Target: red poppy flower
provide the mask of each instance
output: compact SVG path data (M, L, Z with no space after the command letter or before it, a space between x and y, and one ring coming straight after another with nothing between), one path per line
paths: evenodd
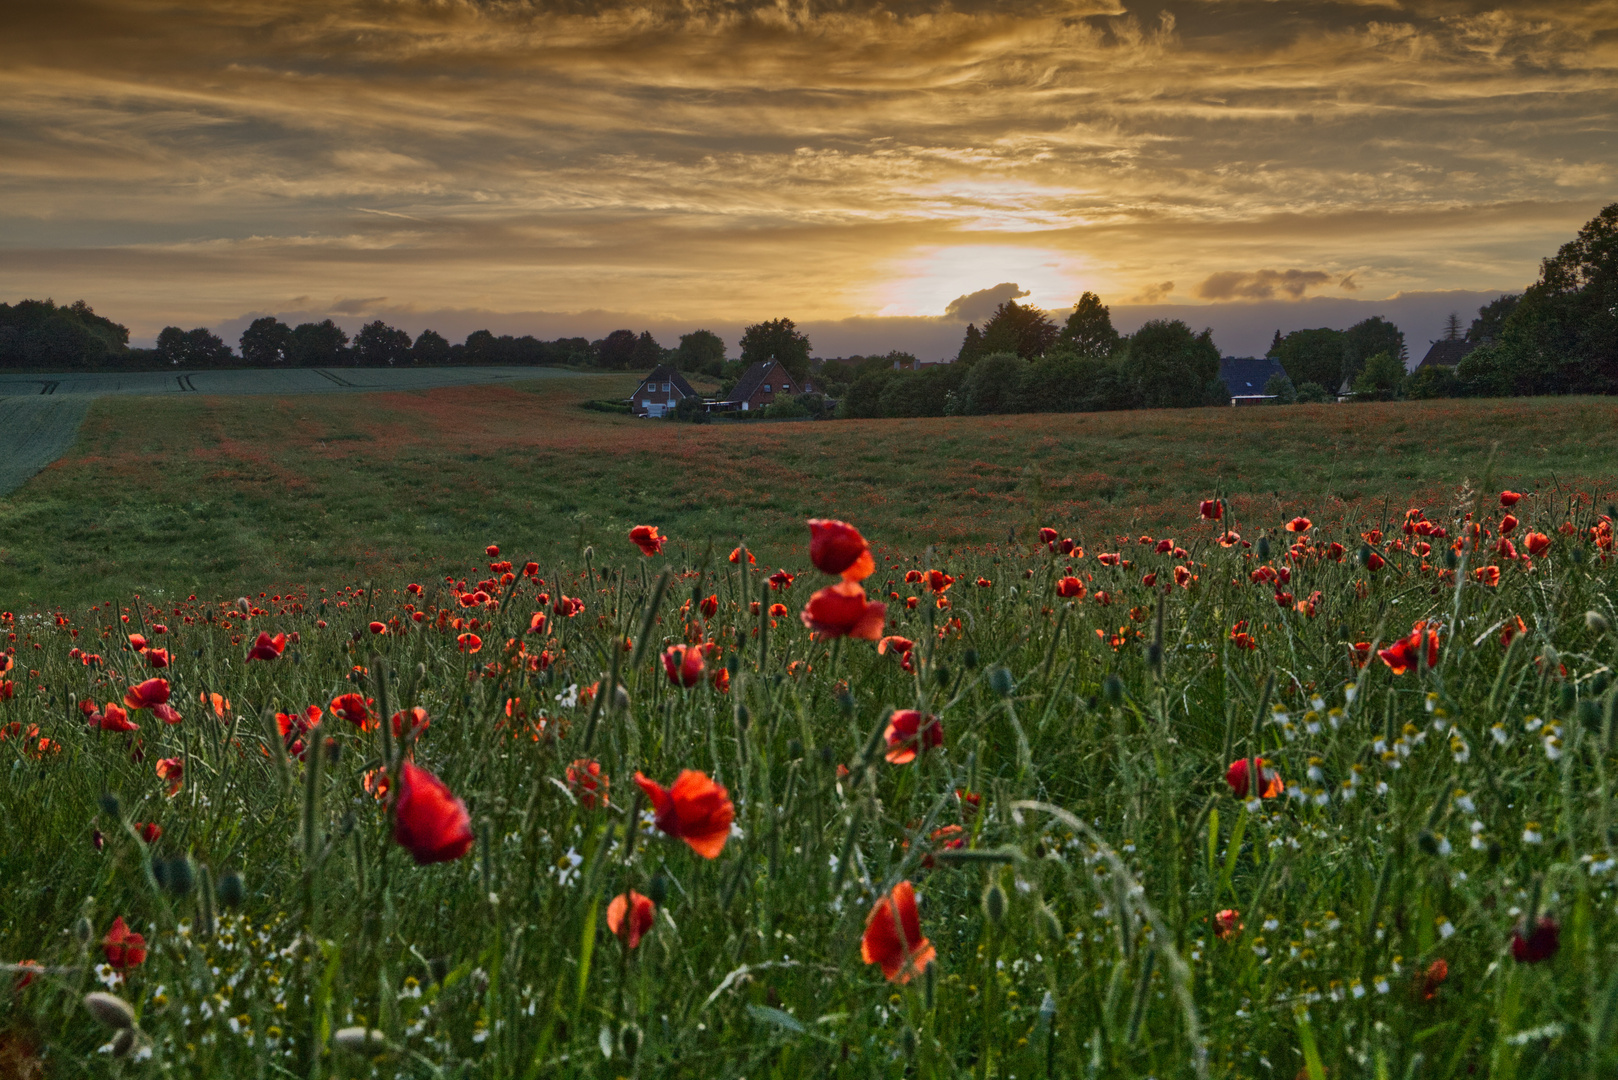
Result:
M827 519L810 519L807 523L811 533L809 553L811 562L824 573L842 576L844 580L861 581L874 572L874 563L867 542L854 526L842 521Z
M1386 565L1385 560L1381 555L1374 551L1369 553L1366 564L1368 569L1373 572L1378 571Z
M1524 923L1520 921L1513 930L1512 947L1513 956L1518 962L1533 964L1550 959L1559 950L1559 923L1549 915L1541 915L1531 931L1527 931Z
M1227 530L1217 539L1220 546L1226 548L1231 548L1242 542L1240 534L1232 530Z
M887 761L893 764L905 764L915 759L918 750L940 747L944 741L941 723L936 716L925 716L916 710L898 710L891 714L884 733L884 738L889 748L885 755Z
M329 706L333 715L346 720L362 731L374 730L379 724L378 719L372 715L369 708L370 702L358 693L347 693L334 698Z
M975 582L976 586L982 588L987 588L992 587L992 581L985 577L979 576Z
M1193 576L1189 568L1182 565L1178 565L1174 567L1173 574L1174 580L1176 585L1182 588L1189 588Z
M473 844L473 833L466 805L434 774L406 760L401 768L399 796L394 806L394 841L408 851L419 865L455 860L466 854Z
M92 712L88 718L89 726L111 732L126 732L139 730L138 726L129 720L126 711L115 703L108 702L103 713Z
M1488 587L1496 587L1500 580L1500 567L1492 565L1475 568L1473 572L1474 578L1481 584Z
M386 624L382 622L372 620L368 626L369 632L374 635L382 635L387 633L388 628Z
M909 584L920 583L923 579L923 574L920 570L911 569L906 572L904 579L905 583Z
M936 958L936 951L922 934L913 886L909 881L902 881L895 886L891 893L879 899L870 913L861 943L861 958L868 964L880 964L884 975L889 981L903 984L926 969Z
M1081 558L1085 555L1083 549L1071 538L1065 538L1056 545L1056 549L1064 555L1076 558Z
M535 612L531 617L528 632L532 634L542 634L545 632L547 617L544 612Z
M1508 513L1503 516L1499 524L1498 531L1503 536L1512 532L1519 525L1519 520L1513 515Z
M1174 541L1170 538L1166 538L1158 541L1154 549L1158 554L1166 554L1171 552L1175 546Z
M285 634L278 634L273 637L266 632L261 632L246 656L246 661L272 661L280 657L284 650L287 638Z
M676 685L689 688L700 682L705 671L705 665L702 646L677 644L669 647L663 654L663 663L669 680Z
M1296 517L1285 525L1286 531L1294 533L1301 533L1309 531L1312 527L1312 521L1305 517Z
M701 600L699 606L699 610L704 618L711 619L716 616L719 606L719 602L716 594L707 597Z
M627 893L618 895L610 901L607 910L607 923L609 931L620 938L629 949L636 948L644 934L650 931L655 922L654 905L650 898L632 890Z
M154 822L147 823L132 823L132 827L147 845L155 844L161 837L164 831L161 826Z
M150 667L154 669L164 669L170 666L171 658L168 650L160 648L148 648L141 653Z
M1074 576L1065 576L1058 582L1056 591L1059 597L1081 599L1085 596L1086 586L1082 580Z
M1054 542L1059 535L1055 529L1047 527L1043 527L1038 530L1038 539L1040 543L1047 544Z
M784 604L778 602L770 605L769 613L772 618L777 618L784 617L788 614L788 610Z
M1423 1000L1431 1001L1436 998L1439 987L1447 980L1448 972L1447 960L1438 957L1430 963L1423 974L1420 990Z
M1216 499L1210 499L1200 501L1199 514L1202 519L1217 521L1222 519L1223 513L1222 503Z
M1116 566L1120 564L1121 559L1119 553L1102 553L1097 556L1098 561L1103 565L1112 566Z
M134 651L139 652L144 651L147 645L147 640L142 634L136 633L128 635L128 642L130 646Z
M1547 534L1536 532L1528 532L1524 538L1524 548L1529 555L1536 557L1543 555L1551 547L1551 539Z
M1408 637L1398 640L1385 649L1379 650L1378 655L1389 667L1394 675L1401 675L1418 664L1421 654L1424 630L1426 634L1426 667L1431 668L1437 665L1439 654L1439 637L1437 631L1425 629L1425 623L1417 622Z
M1508 508L1512 507L1518 503L1523 496L1519 493L1515 492L1509 491L1502 491L1499 497L1500 505L1504 508Z
M1506 559L1515 559L1517 556L1517 551L1512 541L1502 536L1497 542L1494 548L1496 554Z
M147 953L144 937L140 934L130 931L120 915L115 920L102 942L106 962L116 971L124 971L141 965L145 961Z
M632 528L628 534L630 541L640 548L643 554L648 557L660 554L668 538L659 534L657 526L639 525Z
M167 703L170 696L170 686L166 678L154 677L129 688L124 695L124 703L127 708L134 710L153 708Z
M670 788L666 789L637 771L634 780L652 801L658 828L669 836L683 840L698 854L709 859L716 858L722 851L734 819L734 808L725 788L697 770L683 770Z
M861 585L856 582L845 581L814 592L801 613L802 622L821 639L845 636L874 641L881 637L886 615L886 604L868 601Z
M1157 577L1156 571L1152 571L1142 576L1141 584L1147 588L1151 588L1155 586Z
M609 802L608 790L610 785L609 777L603 773L600 763L592 759L576 759L566 769L566 782L582 807L589 809L608 806Z
M1239 909L1221 909L1214 917L1218 935L1223 940L1229 940L1239 934L1245 928L1240 920L1240 914Z
M901 636L891 635L880 639L877 646L878 655L882 655L891 650L903 655L907 655L914 649L914 642Z
M929 589L936 593L942 593L948 590L956 579L940 570L934 569L927 571L926 584Z
M485 552L488 557L493 558L498 556L500 552L500 548L496 545L491 544L486 547Z
M729 556L729 562L733 564L739 564L745 549L739 546L732 551ZM749 566L757 563L751 551L745 551L746 557Z
M795 576L783 568L770 575L768 579L771 589L780 590L788 587L795 581Z
M471 654L479 652L483 644L482 639L476 634L469 632L464 632L457 636L458 649L464 653Z
M163 758L156 763L155 772L159 779L167 781L168 785L166 795L171 798L178 793L182 785L184 769L184 764L181 758Z
M585 603L580 599L559 595L553 607L554 611L561 616L570 618L582 613L585 609Z
M428 729L430 725L429 715L425 708L417 706L407 710L402 710L393 714L391 721L392 730L395 737L401 737L405 721L408 716L412 737L419 737L420 733Z
M1237 798L1245 798L1249 790L1249 774L1251 766L1251 759L1244 757L1232 762L1227 770L1226 777L1227 783ZM1278 796L1285 790L1283 781L1278 771L1271 767L1265 758L1258 759L1263 786L1261 792L1262 798L1273 798Z
M1362 642L1350 644L1351 660L1356 668L1363 668L1369 660L1371 652L1371 642Z

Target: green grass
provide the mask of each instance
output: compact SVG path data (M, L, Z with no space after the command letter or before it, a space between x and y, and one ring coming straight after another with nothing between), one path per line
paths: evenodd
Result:
M522 385L448 388L414 393L248 397L105 398L95 402L74 451L0 502L0 593L12 607L82 605L138 592L164 597L282 589L393 572L436 574L490 539L546 563L616 542L632 524L656 521L694 559L711 541L726 551L743 537L772 562L802 562L801 520L830 511L881 526L882 541L914 550L1025 538L1047 518L1090 538L1166 527L1217 485L1246 515L1382 522L1405 504L1438 505L1494 458L1495 476L1523 490L1590 490L1604 502L1618 472L1611 432L1618 415L1612 399L1576 398L845 422L686 426L588 412L579 403L628 393L633 376L563 376Z
M1318 553L1355 535L1326 525L1289 561L1280 515L1240 519L1253 549L1212 545L1213 529L1182 511L1172 533L1188 556L1125 543L1126 567L1063 558L1027 543L880 563L866 587L889 600L889 630L917 641L913 674L863 640L811 641L795 614L825 577L811 570L782 593L725 562L638 556L622 537L602 541L587 564L553 562L486 608L460 606L448 589L298 592L258 601L250 616L204 601L100 606L68 621L15 617L15 697L1 705L0 782L13 841L0 856L0 957L46 964L50 972L0 1003L5 1046L47 1054L53 1076L1229 1077L1602 1076L1618 1065L1618 917L1611 816L1615 694L1611 547L1591 546L1587 505L1565 536L1563 501L1528 497L1516 514L1556 540L1531 566L1472 551L1446 577L1440 539L1425 559L1394 531L1378 573ZM365 792L364 775L397 762L401 746L328 715L333 758L319 770L281 757L260 713L324 703L350 689L431 714L413 756L467 801L478 840L464 859L421 868L392 842L388 809ZM664 782L690 767L728 787L739 829L712 861L636 822L636 770ZM861 961L860 938L875 896L911 880L937 959L929 975L898 986ZM171 649L176 726L141 713L131 736L88 729L75 701L112 701L147 671L123 639L137 629ZM123 1067L96 1049L112 1039L80 1003L102 980L136 1008L148 1058ZM1378 659L1356 669L1350 645L1398 639L1419 619L1442 623L1439 662L1397 675ZM895 706L939 716L944 745L903 766L883 760L883 721ZM668 643L700 638L732 675L728 691L672 686L657 657ZM658 898L657 923L634 951L604 930L608 899L630 888ZM1297 792L1245 805L1222 780L1229 761L1261 752ZM146 936L152 955L123 982L98 969L101 938L116 915ZM1512 929L1529 910L1557 920L1561 948L1541 964L1513 959ZM589 756L611 780L609 808L586 810L566 789L566 764ZM1312 617L1250 580L1267 545L1298 600L1320 594ZM585 613L525 636L540 593L583 597ZM1498 521L1490 494L1431 508L1453 539L1470 511ZM298 634L278 661L243 662L258 630ZM903 575L911 567L955 574L946 608ZM333 1033L353 1025L381 1032L370 1053L343 1052ZM1070 604L1054 591L1068 567L1087 580L1087 596ZM1189 588L1145 587L1142 574L1192 570ZM170 797L153 764L181 758L185 783ZM469 589L497 572L464 553L457 566ZM246 882L240 907L226 908L216 886L233 872ZM576 695L617 669L626 695ZM1500 564L1498 587L1473 585L1473 565ZM750 615L750 601L783 602L788 616ZM1521 615L1528 629L1505 648L1500 626ZM486 643L475 657L456 649L469 628ZM165 831L148 847L131 826L150 821ZM1231 644L1237 622L1257 638L1253 651ZM1223 909L1238 911L1228 940L1215 933ZM705 623L692 603L711 594L719 608Z

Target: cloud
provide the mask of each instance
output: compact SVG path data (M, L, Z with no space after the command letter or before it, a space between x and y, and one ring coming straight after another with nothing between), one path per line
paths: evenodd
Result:
M1358 292L1362 287L1354 280L1358 271L1349 274L1342 278L1338 286L1341 289L1348 292Z
M1312 288L1316 288L1332 279L1325 271L1306 271L1295 269L1279 271L1265 269L1257 271L1220 271L1209 276L1196 287L1195 293L1199 298L1218 301L1229 300L1267 300L1275 297L1278 292L1292 299L1300 299Z
M1175 283L1171 281L1165 281L1158 284L1145 286L1133 296L1127 299L1125 303L1138 304L1152 304L1161 303L1172 293Z
M946 306L945 317L960 322L981 323L989 318L1000 304L1027 296L1031 291L1019 288L1016 283L1001 283L994 286L957 297Z
M329 310L335 314L356 315L364 313L378 307L386 302L387 296L361 298L340 298L333 303Z

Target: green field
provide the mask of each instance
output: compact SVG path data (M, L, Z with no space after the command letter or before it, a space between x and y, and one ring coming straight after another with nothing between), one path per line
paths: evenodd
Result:
M827 511L881 524L880 541L910 551L1028 537L1045 520L1090 539L1167 526L1214 487L1230 494L1243 517L1294 514L1386 524L1408 502L1440 506L1467 480L1479 481L1490 459L1501 482L1551 495L1582 488L1604 501L1618 483L1618 455L1610 439L1618 409L1608 398L1557 398L810 423L678 425L585 411L579 402L628 394L633 376L551 376L533 382L375 394L107 397L95 401L72 451L0 503L0 595L17 607L83 604L139 592L165 596L280 589L391 572L437 574L486 541L546 563L612 541L639 521L656 522L694 557L711 541L727 550L743 537L776 563L802 564L801 520Z

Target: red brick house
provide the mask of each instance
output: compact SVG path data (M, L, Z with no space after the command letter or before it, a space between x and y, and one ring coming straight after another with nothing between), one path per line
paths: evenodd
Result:
M717 411L755 411L769 405L778 398L787 398L814 390L807 380L801 386L779 362L771 360L753 363L744 373L730 394L722 401L715 402L713 408Z
M689 397L698 397L697 393L681 375L671 366L664 364L655 368L636 389L630 400L631 411L639 417L660 418L672 412L680 400Z

